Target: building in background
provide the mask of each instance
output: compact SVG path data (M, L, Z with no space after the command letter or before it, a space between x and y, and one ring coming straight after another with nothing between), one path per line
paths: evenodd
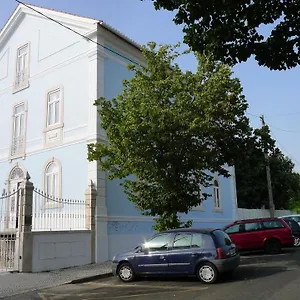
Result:
M52 199L78 199L78 203L83 200L87 185L92 181L97 191L95 220L96 224L95 260L99 263L110 259L117 253L136 245L152 234L153 218L143 216L126 197L118 180L109 181L96 162L87 162L87 144L106 141L105 132L101 129L97 109L93 104L94 100L102 96L110 99L122 92L122 80L131 78L132 74L127 68L129 62L125 57L142 64L143 60L139 45L106 24L97 20L34 6L19 5L13 13L0 34L0 187L4 194L0 203L0 232L15 231L18 206L16 198L11 196L19 187L28 172L39 195L34 202L34 214L42 216L32 230L57 231L79 230L84 229L84 222L80 223L73 222L77 211L66 210L64 203ZM209 191L213 196L202 205L183 217L185 219L193 219L193 227L221 227L235 219L237 207L236 200L234 169L230 168L232 176L228 178L215 178L214 185ZM64 242L63 246L54 248L56 257L69 250L68 242L57 239L55 246ZM37 13L32 8L79 33L79 35ZM43 243L35 246L40 248L35 252L40 253L46 251ZM78 210L80 216L84 215L84 210Z

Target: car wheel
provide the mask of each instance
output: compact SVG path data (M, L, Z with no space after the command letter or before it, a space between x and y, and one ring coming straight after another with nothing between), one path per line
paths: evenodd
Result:
M205 283L211 284L216 282L219 276L219 275L217 268L211 263L207 262L199 265L197 269L197 276L199 280Z
M299 247L300 245L300 238L299 237L295 237L294 240L294 245L295 247Z
M135 275L134 271L132 267L129 263L122 263L118 269L118 270L117 274L121 281L122 280L124 282L130 282L134 280L135 279Z
M271 239L267 241L266 240L265 247L265 252L269 254L279 254L281 251L281 242L280 244L279 240L275 239Z

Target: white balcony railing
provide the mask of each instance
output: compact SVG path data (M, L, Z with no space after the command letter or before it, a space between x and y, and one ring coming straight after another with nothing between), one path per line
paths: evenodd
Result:
M22 135L23 136L15 137L13 138L11 148L11 155L14 156L19 154L23 152L24 146L24 136Z

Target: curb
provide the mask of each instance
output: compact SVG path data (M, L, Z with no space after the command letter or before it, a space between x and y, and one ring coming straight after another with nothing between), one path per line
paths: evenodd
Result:
M113 277L113 275L110 271L109 273L99 274L85 277L78 279L73 280L65 282L65 284L72 284L85 283L91 281Z

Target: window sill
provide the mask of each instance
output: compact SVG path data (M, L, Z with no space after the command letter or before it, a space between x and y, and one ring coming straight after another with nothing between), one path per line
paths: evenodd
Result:
M17 87L16 88L14 84L13 92L12 93L14 94L23 90L29 88L30 85L28 81L27 83L21 85Z
M55 124L44 128L43 132L46 133L50 131L58 129L62 129L64 127L64 123L57 123L59 124Z
M12 155L9 156L9 161L11 162L13 160L22 158L24 161L26 157L26 153L23 152L23 153Z

